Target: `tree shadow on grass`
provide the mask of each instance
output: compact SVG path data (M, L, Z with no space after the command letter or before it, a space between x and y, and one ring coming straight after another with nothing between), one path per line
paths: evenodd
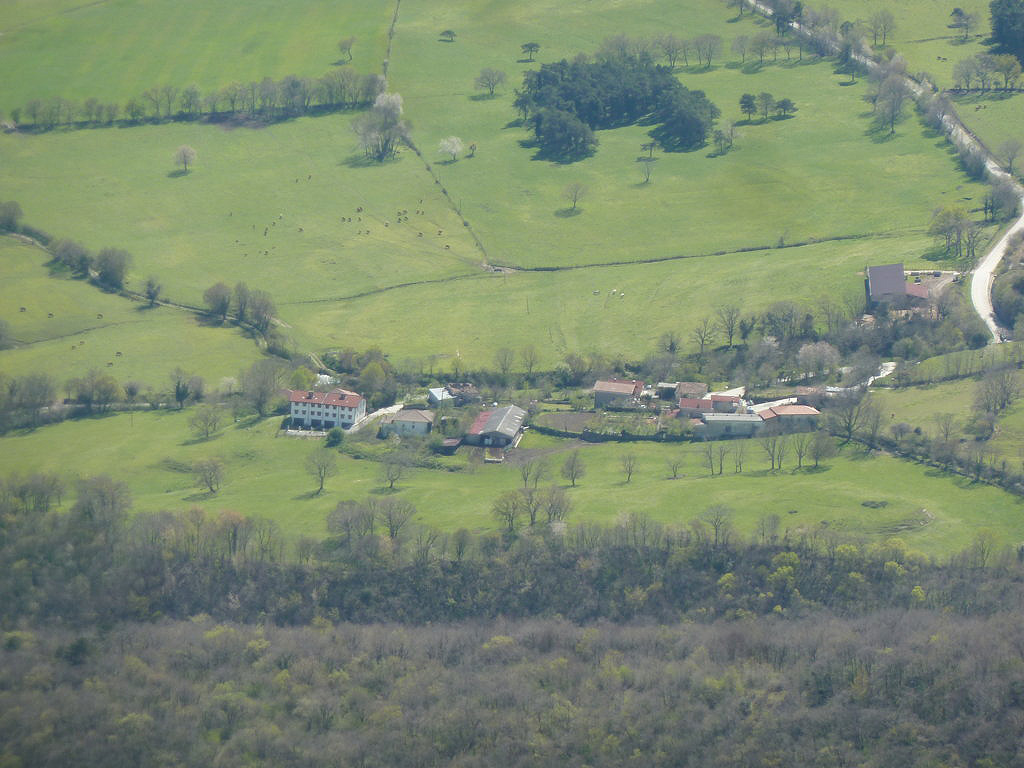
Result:
M497 94L485 93L479 93L468 96L469 100L476 102L493 100L497 98Z
M575 208L562 208L555 211L553 215L559 218L571 218L580 215L582 212L582 208L577 207Z
M291 500L300 501L307 501L318 497L323 495L323 493L319 491L313 490L293 496Z
M257 424L262 418L257 414L251 414L253 415L238 419L234 424L234 429L248 429Z
M386 164L389 160L379 161L365 154L357 154L359 153L348 156L338 164L353 169L375 167Z
M167 178L180 178L186 176L188 172L182 169L178 169L168 172L166 175Z
M208 490L197 492L184 497L183 500L189 502L206 501L216 496L216 492L211 492Z
M395 488L379 487L370 490L369 493L374 495L383 496L389 496L397 494L401 492L401 488L396 486Z

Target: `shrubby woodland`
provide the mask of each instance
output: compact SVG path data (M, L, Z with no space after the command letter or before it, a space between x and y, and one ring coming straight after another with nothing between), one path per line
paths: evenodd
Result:
M365 505L354 505L326 541L286 542L273 524L230 512L131 514L125 487L104 477L81 479L68 513L53 511L66 491L52 476L8 477L0 495L0 762L6 766L226 766L745 765L1019 765L1019 721L1024 700L1024 648L1018 633L1024 603L1019 552L997 551L984 535L947 564L932 562L896 540L865 547L818 532L796 539L778 536L778 521L765 517L753 542L738 540L723 509L711 509L685 531L661 527L634 512L610 528L542 524L513 534L440 536Z

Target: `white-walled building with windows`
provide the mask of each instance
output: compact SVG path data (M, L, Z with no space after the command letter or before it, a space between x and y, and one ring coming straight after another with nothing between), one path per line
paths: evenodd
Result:
M300 427L327 430L334 427L349 428L366 416L366 400L357 393L337 388L327 392L308 390L289 390L290 412L290 426L294 428Z

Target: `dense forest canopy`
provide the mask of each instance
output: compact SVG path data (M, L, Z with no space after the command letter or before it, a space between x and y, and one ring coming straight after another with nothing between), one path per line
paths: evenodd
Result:
M1024 0L992 0L990 7L992 38L1001 49L1016 56L1024 63Z
M653 133L669 151L691 149L703 145L720 110L700 91L690 91L677 80L670 67L655 64L647 51L630 49L627 45L607 45L593 58L581 54L571 62L564 59L525 73L522 89L518 91L515 106L532 130L543 154L558 159L577 159L593 149L596 143L591 131L618 127L644 121L659 124Z

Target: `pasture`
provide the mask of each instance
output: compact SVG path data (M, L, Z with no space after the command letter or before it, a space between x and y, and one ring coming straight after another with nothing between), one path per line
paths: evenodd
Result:
M245 82L287 76L318 77L347 60L336 47L340 38L356 36L351 66L362 72L377 72L385 55L387 30L395 4L389 0L327 4L310 0L290 0L286 4L269 0L230 0L213 3L191 0L137 2L121 0L84 3L73 0L4 0L0 17L0 68L6 75L0 94L0 111L24 106L30 99L58 97L83 101L90 97L121 104L150 88L171 85L182 88L195 84L204 92L236 81Z
M752 536L761 515L776 514L781 518L780 535L816 531L870 541L899 536L912 548L940 557L961 550L980 530L991 530L1001 544L1017 544L1024 539L1020 500L1000 490L849 446L822 468L794 471L795 460L790 454L785 471L769 473L757 440L728 443L731 452L744 445L744 472L735 475L732 454L725 459L725 475L711 477L703 466L700 446L693 444L582 444L529 433L516 460L535 458L547 461L552 473L546 483L566 484L557 473L569 451L580 449L587 471L576 487L567 489L575 507L569 522L613 523L624 512L641 511L664 523L684 526L715 504L731 507L735 526L743 536ZM188 429L189 410L126 413L74 421L0 440L0 463L16 471L56 471L70 480L72 474L106 473L129 484L136 509L232 509L277 520L289 536L324 536L326 515L340 500L386 494L377 462L340 456L338 476L328 479L323 495L314 495L316 484L303 468L304 456L314 448L313 441L274 436L279 419L230 423L209 441L197 441ZM419 522L449 532L462 528L481 531L499 528L490 508L496 496L521 484L516 466L482 465L473 470L412 469L398 482L394 494L417 505ZM224 484L215 496L199 488L187 469L196 459L221 456L226 468ZM637 472L627 485L619 463L623 453L636 454ZM681 477L672 480L665 460L682 455ZM443 460L452 467L466 464L462 455Z
M262 355L255 342L234 329L201 324L193 314L169 307L152 307L101 292L85 282L47 274L45 252L7 237L0 238L0 304L18 348L0 351L0 372L13 376L37 371L49 373L60 384L98 367L122 382L133 380L160 390L168 387L168 373L177 367L202 375L213 386L223 377L234 376Z
M217 280L271 290L288 334L300 349L378 345L397 358L460 354L476 365L489 365L495 345L521 347L526 335L549 366L568 351L588 349L636 358L637 340L691 327L726 298L757 308L777 300L853 294L864 264L900 258L916 267L932 242L925 234L933 208L947 203L979 208L984 188L965 179L941 141L908 116L892 137L875 132L862 100L865 84L845 86L830 64L784 58L763 67L743 66L728 49L732 37L757 31L753 20L728 25L731 11L715 0L702 0L685 9L647 2L626 9L611 1L583 6L540 2L500 7L467 0L440 8L419 3L402 5L390 64L391 88L402 94L422 159L408 151L383 166L364 162L347 114L306 118L255 129L185 123L0 136L0 188L26 210L26 220L57 235L77 239L93 249L115 244L133 253L132 287L155 274L172 300L199 305L203 290ZM717 158L710 146L690 153L657 153L650 183L641 183L638 159L647 128L635 126L600 132L596 155L571 165L535 161L510 104L524 69L519 38L539 41L538 62L595 50L607 34L654 36L675 25L691 34L706 31L724 35L726 52L709 70L681 67L683 84L706 91L727 119L740 121L734 150ZM800 110L788 120L740 120L739 95L763 91L794 99ZM471 81L483 66L503 68L510 78L493 98L478 98ZM445 161L436 148L447 134L479 145L475 156ZM588 267L564 272L524 272L496 278L479 268L484 259L516 268ZM190 174L177 173L171 155L184 142L196 148L199 156ZM627 294L616 309L595 313L593 293L614 288ZM573 216L561 191L573 181L588 188ZM733 255L728 252L814 240L815 246ZM623 267L589 267L718 253L726 255ZM445 26L458 30L453 44L437 39Z

